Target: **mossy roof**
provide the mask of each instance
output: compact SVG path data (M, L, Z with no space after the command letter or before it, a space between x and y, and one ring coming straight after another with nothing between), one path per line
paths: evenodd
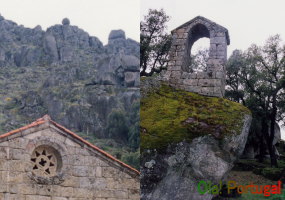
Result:
M197 137L210 134L214 135L218 140L229 134L234 134L240 132L243 124L243 119L245 114L250 114L250 112L247 108L240 104L223 98L213 97L208 97L182 90L178 90L164 84L162 84L159 89L154 90L141 99L141 109L140 114L141 120L140 124L141 140L141 149L158 149L165 148L168 144L177 143L184 140L188 142Z

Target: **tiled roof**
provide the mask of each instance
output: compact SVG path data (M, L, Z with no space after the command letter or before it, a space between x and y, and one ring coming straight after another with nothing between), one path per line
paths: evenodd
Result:
M55 122L47 115L46 115L43 117L38 119L30 124L20 128L1 135L0 134L0 139L10 136L17 133L42 124L49 122L59 129L70 135L78 140L82 142L93 149L94 149L112 160L116 162L122 166L127 168L133 171L138 174L140 174L140 172L132 167L123 162L119 160L113 156L94 145L82 138L73 132L69 130L63 126Z

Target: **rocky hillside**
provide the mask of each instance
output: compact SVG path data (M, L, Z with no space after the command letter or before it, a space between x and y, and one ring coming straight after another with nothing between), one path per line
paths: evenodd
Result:
M113 146L128 147L135 152L138 147L139 95L139 43L131 39L126 38L124 31L120 30L114 30L110 32L108 44L104 46L100 40L76 26L71 25L67 18L63 19L61 24L51 26L45 32L39 25L32 29L26 28L0 16L0 133L4 133L24 125L47 114L55 121L91 140L96 143L96 138L110 139ZM102 144L101 146L107 146L111 145ZM116 155L120 158L123 155Z
M141 136L141 181L142 195L141 199L146 200L164 199L167 200L208 200L212 199L214 195L210 193L208 189L202 186L201 190L206 192L201 195L198 191L198 183L201 181L211 182L213 184L219 184L219 181L223 181L233 166L234 161L241 155L245 146L247 140L251 119L251 114L248 109L237 103L222 98L214 97L208 97L181 90L177 90L160 81L148 78L142 81L141 86L142 89L141 110L140 114L141 118L140 128Z

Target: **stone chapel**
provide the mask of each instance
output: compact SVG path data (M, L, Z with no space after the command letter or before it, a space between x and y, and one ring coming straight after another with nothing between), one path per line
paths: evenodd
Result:
M170 61L166 72L164 76L165 80L168 81L171 86L177 88L207 96L223 97L225 92L225 77L226 71L225 66L227 59L227 47L230 43L230 39L228 31L225 27L219 25L212 21L201 16L198 16L193 19L185 23L171 31L172 37L172 44L170 50L169 57ZM209 56L206 62L206 70L201 72L193 72L190 67L191 66L192 58L191 50L194 43L199 39L205 37L210 39Z
M138 200L140 197L140 189L139 171L122 162L85 140L66 128L51 120L50 116L46 115L45 116L28 125L0 136L0 200Z

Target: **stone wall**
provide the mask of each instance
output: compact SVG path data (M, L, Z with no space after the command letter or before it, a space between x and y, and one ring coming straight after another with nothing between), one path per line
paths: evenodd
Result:
M227 29L203 17L199 16L184 24L172 31L173 40L170 52L170 60L169 65L164 77L169 82L171 86L204 95L223 97L225 88L225 64L227 60L227 46L230 42ZM199 39L205 37L210 39L209 57L207 61L207 68L205 72L192 72L189 68L191 61L191 49L194 43Z
M139 199L139 175L115 161L106 157L101 153L83 143L51 124L46 123L39 126L33 127L7 137L0 139L0 200L92 200L113 200L118 199L122 200ZM59 153L60 159L57 160L58 164L56 169L57 175L52 177L47 176L43 177L37 176L35 169L34 164L31 160L37 147L50 147L55 149Z

